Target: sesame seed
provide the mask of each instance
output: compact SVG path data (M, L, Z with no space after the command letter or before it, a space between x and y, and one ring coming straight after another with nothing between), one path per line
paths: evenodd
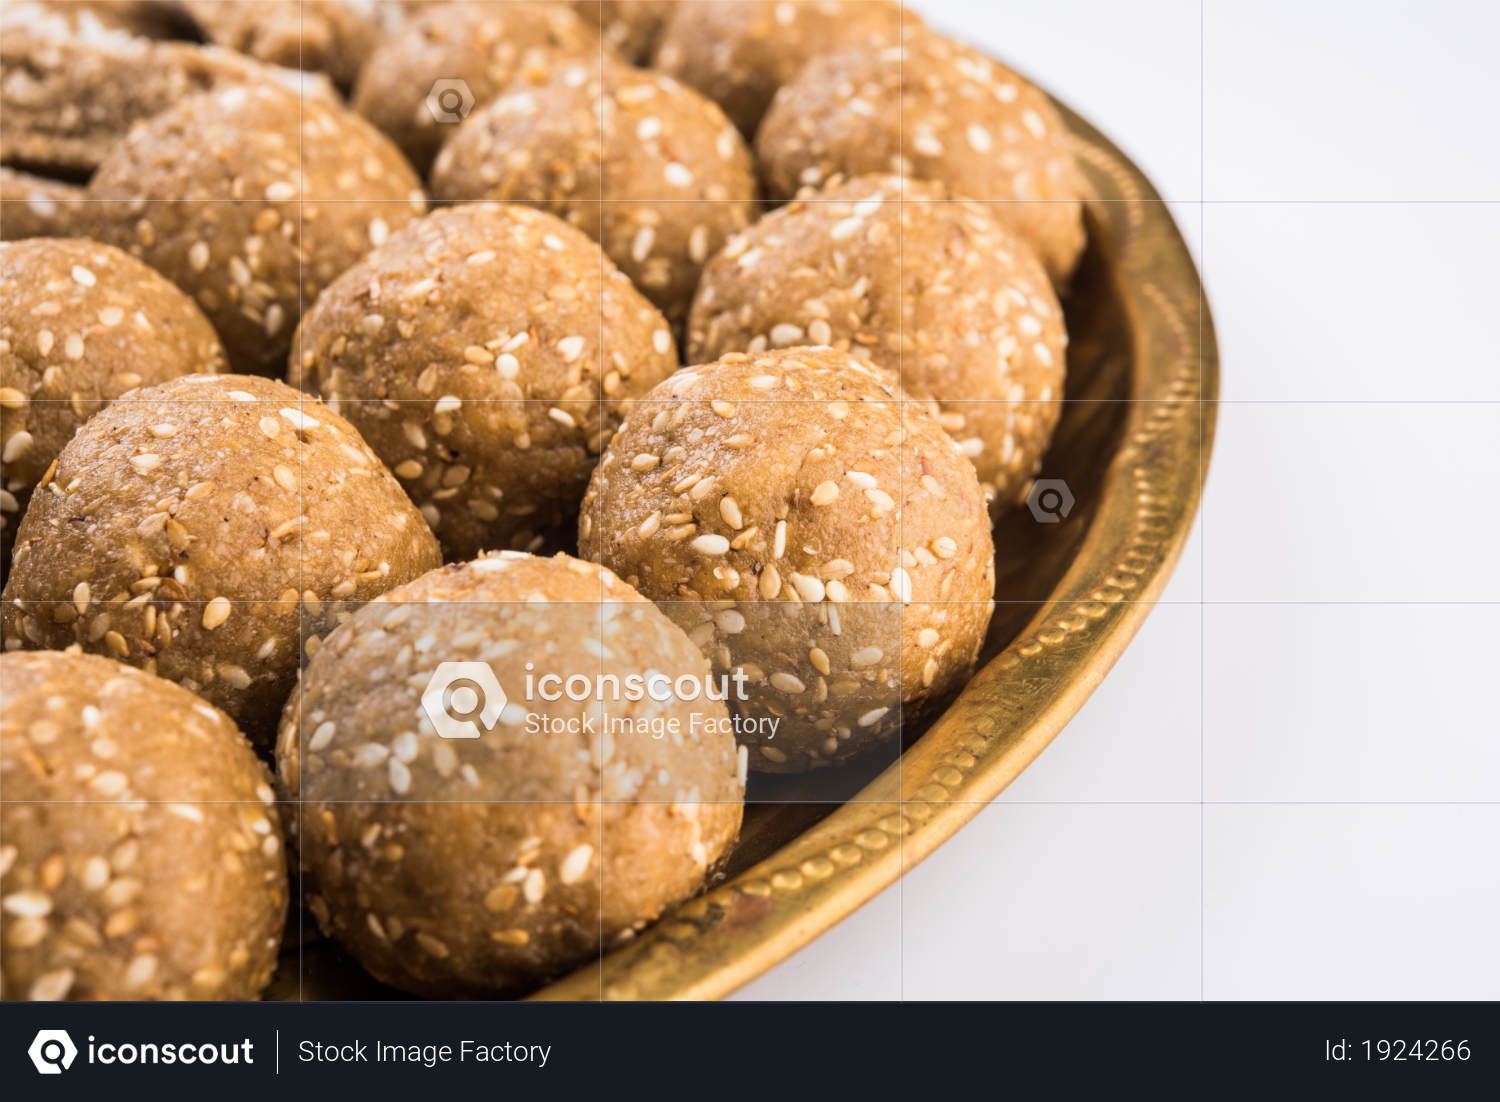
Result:
M912 599L912 581L905 568L899 567L892 572L890 585L892 591L903 604L909 604Z
M773 557L779 559L784 555L786 544L786 536L787 528L785 520L777 522L774 534L773 547Z
M828 600L838 603L849 601L849 592L843 583L836 578L827 582L826 589Z
M688 167L678 162L670 162L665 166L664 175L667 182L675 187L682 188L691 187L695 181L694 175Z
M858 724L861 727L871 727L877 723L889 712L889 708L882 707L868 711L859 717Z
M763 756L772 761L778 763L784 763L786 760L786 755L778 749L768 746L763 746L759 748Z
M971 123L967 129L967 138L970 146L976 153L987 153L992 149L993 143L990 133L984 127L976 123Z
M721 535L710 534L700 536L692 541L691 546L698 554L709 555L722 555L728 552L730 548L729 540Z
M434 406L434 412L439 414L444 413L449 413L457 410L462 406L462 401L457 396L447 395L440 398Z
M776 376L772 375L763 375L752 378L748 383L753 389L760 390L766 390L774 388L777 384L778 380Z
M0 407L11 409L19 409L24 408L28 400L21 390L10 387L0 388Z
M212 630L223 624L229 617L232 610L230 602L221 595L212 599L205 607L202 617L202 626L208 630Z
M160 456L152 453L145 453L130 458L129 463L137 472L144 473L154 469L160 465L162 461Z
M951 537L943 536L936 539L933 546L937 556L942 559L950 559L957 553L957 544Z
M659 465L660 461L658 456L648 453L639 453L631 460L631 469L637 471L643 471L652 469Z
M808 335L815 345L821 346L829 344L832 338L832 331L828 322L821 319L815 319L808 327Z
M527 902L533 904L539 903L545 895L545 878L543 872L539 869L532 869L527 873L522 885L523 895Z
M396 757L392 757L389 762L388 777L391 789L398 794L404 794L410 789L412 777L408 766Z
M563 884L568 885L574 884L584 876L588 869L592 860L593 850L592 846L588 844L580 844L569 852L561 864L559 870L559 877Z
M836 241L848 239L858 232L863 224L863 220L857 217L850 216L842 219L835 224L830 231L830 237Z
M543 245L549 249L556 250L561 250L565 247L564 243L560 238L553 234L548 234L543 237Z
M307 747L310 752L322 751L332 740L336 731L336 724L332 721L325 721L315 729Z
M577 360L583 351L585 340L582 336L574 336L562 337L555 346L561 355L565 363L571 363Z
M385 243L389 235L389 227L383 219L375 218L369 224L369 238L374 246L379 247Z
M767 564L760 575L759 588L762 597L767 600L774 600L780 591L781 583L779 573L774 564Z
M662 520L662 514L659 509L641 523L638 530L639 534L642 538L648 538L653 535L660 529Z
M839 488L832 480L822 482L813 491L810 497L811 504L819 507L831 504L839 495Z
M669 350L671 346L671 340L670 335L666 329L659 329L653 332L652 340L654 349L660 354L666 354Z
M720 515L731 528L738 531L743 527L743 520L740 508L733 497L726 496L720 500Z
M68 358L74 360L80 359L83 356L84 346L82 338L77 334L69 334L65 341L65 353Z
M299 431L306 431L320 427L320 422L313 419L290 407L279 409L280 415L288 420Z
M90 270L78 265L74 265L71 270L72 279L83 287L94 287L97 281L94 273Z
M633 240L631 250L631 257L637 263L643 263L650 254L655 242L656 230L650 226L642 226L637 232Z
M806 686L800 679L790 673L778 671L770 676L770 684L779 691L789 695L797 695L806 691Z
M770 338L773 345L777 347L784 347L797 344L804 338L804 332L801 327L788 323L782 323L773 327L770 333Z
M40 918L49 914L53 906L52 899L46 893L32 889L20 891L7 896L0 903L0 907L7 913L20 917Z
M754 267L764 254L764 249L758 246L748 250L739 256L736 262L740 268L747 270Z
M858 486L864 489L868 489L875 488L877 483L875 477L865 472L855 470L846 471L846 479Z
M502 353L495 360L497 371L503 378L512 379L518 375L520 368L518 359L510 353Z
M799 596L808 603L816 603L822 601L825 595L825 588L823 582L812 576L794 572L789 575L789 580Z
M879 509L887 512L894 509L895 502L887 492L875 487L869 487L864 490L865 496Z
M401 478L410 480L420 477L424 470L423 464L417 460L409 459L399 464L394 468L394 472Z
M1035 138L1040 139L1044 138L1047 132L1045 123L1037 112L1031 108L1027 108L1022 113L1022 122Z
M54 334L48 329L44 328L39 331L37 339L37 345L40 355L44 357L49 354L54 344Z
M476 345L470 345L464 349L463 357L467 362L477 364L487 364L494 361L494 354L482 346Z
M708 257L709 235L707 226L700 224L693 227L689 235L688 245L690 258L693 262L702 264Z

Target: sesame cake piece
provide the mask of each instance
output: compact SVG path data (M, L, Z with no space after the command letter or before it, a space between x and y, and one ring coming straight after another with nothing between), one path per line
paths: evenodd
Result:
M790 199L803 187L819 187L835 177L890 172L943 183L958 197L992 203L995 217L1029 243L1056 284L1064 287L1085 245L1079 177L1067 126L1046 94L1004 66L968 46L924 30L909 36L903 47L880 49L858 44L818 57L779 91L755 140L765 183L773 198Z
M296 683L301 655L348 615L346 609L414 578L440 562L436 540L395 480L348 422L316 400L273 380L249 376L195 375L143 389L95 414L63 449L39 484L17 536L15 557L0 612L0 632L5 650L77 647L146 669L196 692L234 718L253 740L269 744L282 706Z
M571 7L588 25L599 27L603 38L628 61L639 64L647 62L652 55L678 0L572 0Z
M84 239L32 238L0 245L0 487L0 533L3 537L4 572L7 577L17 528L33 489L80 427L99 409L137 389L185 375L223 371L225 357L215 332L193 302L165 278L118 249Z
M580 59L598 64L602 52L597 23L590 25L562 4L523 0L495 3L463 0L419 9L399 30L387 36L364 64L352 98L353 107L393 139L423 176L456 123L476 107L487 102L519 76L529 73L543 74L560 59ZM461 82L469 94L465 105L442 121L429 107L429 97L438 81Z
M169 109L190 95L238 84L275 85L312 100L336 104L338 95L325 78L270 66L230 50L181 42L157 42L87 20L87 29L80 29L65 16L27 3L0 10L0 111L6 122L0 129L0 158L7 162L46 167L71 173L95 170L135 125Z
M351 86L360 67L380 39L380 26L371 16L343 0L194 0L183 0L183 7L211 41L270 63L290 68L326 72L340 87Z
M258 998L274 971L288 904L285 847L270 777L228 717L177 685L93 655L40 652L0 655L0 686L6 705L0 724L0 772L6 794L0 813L0 997L9 1000L242 1000Z
M73 228L81 213L85 190L80 186L15 170L7 166L0 166L0 241L12 241L35 237L73 237Z
M751 352L798 344L830 345L895 371L909 396L929 403L934 416L974 464L997 513L1025 498L1060 415L1067 340L1062 311L1041 264L1029 247L995 219L993 205L956 200L941 184L867 175L812 194L763 218L714 258L703 276L689 323L688 361L711 361L728 352Z
M961 687L971 674L992 613L994 585L993 547L983 494L972 465L927 411L926 404L904 398L892 373L832 348L797 347L751 355L736 352L677 373L636 404L606 452L591 483L579 527L580 556L608 566L679 622L720 672L745 675L750 700L734 704L754 724L740 734L754 771L797 772L839 764L890 742L902 725Z
M753 137L777 89L794 78L813 57L856 42L877 49L899 45L904 31L923 25L919 15L893 0L695 0L678 5L669 19L655 57L655 67L693 87L717 103L748 139Z
M459 126L438 155L432 174L433 194L440 200L495 199L533 204L556 214L600 242L608 255L674 323L684 318L702 267L732 233L745 228L753 219L756 185L752 160L744 141L715 104L669 77L616 64L579 60L554 68L540 84L521 79Z
M364 119L340 107L300 98L274 84L236 87L189 97L140 127L117 146L89 183L88 227L92 236L132 252L195 298L220 334L235 372L280 375L302 310L344 269L426 208L420 182L397 149Z
M677 368L676 348L666 321L590 239L558 218L527 207L480 203L442 209L409 225L335 282L310 311L300 330L288 376L294 384L320 395L353 423L396 474L441 540L447 560L471 558L483 549L553 550L572 545L579 505L600 452L633 401Z
M696 648L662 612L605 569L561 555L550 559L503 551L428 574L359 610L314 657L283 721L276 757L283 790L303 806L300 847L312 911L324 931L338 938L377 979L434 999L522 994L612 948L698 889L741 825L744 779L727 708L722 700L688 700L655 686L632 701L631 683L658 671L702 685L710 669ZM444 711L470 725L472 736L440 738L420 701L424 690L446 661L486 665L509 702L486 717L492 688L466 678L444 699ZM555 704L527 703L533 678L546 694L549 677L568 690ZM531 707L546 712L549 728L526 716Z

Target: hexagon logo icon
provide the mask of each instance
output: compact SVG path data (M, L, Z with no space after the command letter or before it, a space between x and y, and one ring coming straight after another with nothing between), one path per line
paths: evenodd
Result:
M423 709L439 736L445 739L470 739L482 737L478 726L471 717L476 715L485 731L492 730L507 702L507 698L490 666L483 661L441 662L430 679L421 699ZM468 686L460 686L450 692L450 687L461 681L470 681L478 685L483 693L483 705L481 709L480 694Z
M28 1053L38 1072L45 1075L59 1074L73 1063L78 1051L66 1030L56 1029L41 1029L28 1048Z
M436 122L442 124L457 124L468 116L475 104L476 100L467 82L461 79L445 78L436 81L427 95L425 102L427 110Z

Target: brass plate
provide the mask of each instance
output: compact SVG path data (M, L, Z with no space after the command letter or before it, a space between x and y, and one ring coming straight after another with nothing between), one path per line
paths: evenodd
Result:
M1065 479L1077 501L1062 523L1037 524L1025 507L1013 510L997 524L997 606L978 673L952 705L923 731L907 731L905 753L887 768L851 763L835 776L843 791L830 793L828 772L809 777L752 774L741 838L713 887L648 928L633 942L530 996L547 1000L711 999L729 994L798 950L886 888L943 843L1014 779L1073 717L1126 648L1165 586L1195 518L1212 442L1218 390L1218 359L1213 329L1194 264L1163 202L1139 170L1088 123L1059 103L1075 137L1077 158L1093 198L1085 210L1090 243L1064 304L1069 328L1067 403L1041 477ZM268 999L403 999L408 996L373 979L334 942L319 938L305 915L301 942L293 929Z
M758 801L796 798L795 791L749 793L743 835L722 883L666 916L629 945L531 996L551 1000L712 999L727 995L788 957L882 891L956 832L1027 767L1079 710L1130 642L1165 587L1195 518L1213 437L1219 364L1212 324L1194 263L1164 203L1140 171L1093 127L1059 103L1074 134L1078 160L1094 197L1085 209L1090 243L1066 304L1070 338L1067 407L1040 477L1065 479L1078 500L1065 521L1038 525L1024 507L1013 511L997 525L997 606L981 669L954 703L893 763L842 806Z

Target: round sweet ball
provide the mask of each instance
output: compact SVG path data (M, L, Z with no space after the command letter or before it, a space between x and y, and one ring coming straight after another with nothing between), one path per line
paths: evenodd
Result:
M307 315L290 372L293 382L324 397L351 421L400 479L441 541L448 560L467 559L485 549L552 550L571 545L581 498L604 444L620 422L629 403L677 368L676 350L665 320L586 236L549 214L518 206L473 204L440 210L409 226L333 284Z
M894 0L820 0L814 4L785 0L716 0L678 4L668 22L655 58L655 67L697 89L720 105L747 138L754 135L778 88L795 77L814 56L858 42L876 50L898 46L905 32L921 26L921 17Z
M7 573L16 529L32 490L76 430L95 412L133 389L188 374L217 372L223 369L224 353L213 329L193 302L168 280L120 250L87 240L35 238L0 245L0 452L4 465L4 481L0 496L0 526L4 540L4 567Z
M742 676L734 697L752 770L793 773L840 763L893 737L901 723L961 686L971 672L991 614L994 584L993 549L983 493L971 465L920 402L904 399L892 373L832 348L799 347L753 355L733 353L670 378L634 407L597 468L579 525L582 557L601 562L678 618L719 671Z
M1085 245L1079 178L1065 121L1043 92L994 60L941 35L923 32L910 36L903 49L881 50L856 45L815 59L779 92L755 141L765 181L774 197L791 198L802 186L821 186L833 177L891 172L941 182L962 198L995 202L995 213L1036 251L1054 282L1064 285Z
M807 343L833 346L896 371L908 396L930 403L937 420L969 458L997 509L1025 497L1061 411L1067 338L1061 307L1033 251L993 219L993 206L954 199L940 184L867 175L790 204L758 222L711 262L700 285L688 327L688 362L708 362L725 354Z
M451 998L519 994L598 955L696 891L739 831L744 781L729 712L722 701L686 692L684 678L703 688L710 668L683 633L662 612L605 569L575 559L500 552L435 571L363 608L315 656L283 722L277 757L282 785L305 807L300 848L315 918L380 980L423 996ZM681 688L662 691L664 676Z
M365 57L373 50L382 33L376 19L345 0L260 0L250 5L241 0L185 0L183 7L211 41L265 61L288 68L327 72L340 86L351 86Z
M277 85L232 87L187 98L135 130L113 150L89 183L90 235L126 250L168 277L197 301L224 341L233 371L246 374L281 374L303 302L311 302L337 274L426 208L420 182L395 147L364 120L339 106L300 96Z
M670 16L677 5L678 0L572 0L571 7L590 26L599 26L604 40L632 63L645 63L652 55Z
M555 213L601 243L606 253L673 322L684 318L703 265L728 238L752 222L757 191L752 160L744 141L715 104L667 76L617 65L572 61L557 66L540 85L521 82L474 114L448 140L433 167L433 194L441 200L498 199L531 203Z
M0 941L0 997L9 1000L255 999L272 978L287 910L288 888L282 831L268 774L227 716L176 685L120 664L90 655L38 652L0 655L6 706L0 725L0 773L7 797L0 807Z
M458 2L424 8L372 52L362 68L351 99L354 108L392 138L424 177L452 128L478 106L501 92L513 79L534 70L544 72L560 56L598 63L601 49L597 22L591 26L562 4L523 0L500 2Z
M140 391L94 416L63 450L35 492L20 530L0 618L4 650L81 648L147 670L197 693L232 716L252 739L270 743L283 702L296 684L301 650L349 615L344 608L372 598L440 564L437 542L398 484L346 420L282 383L254 376L191 376Z

